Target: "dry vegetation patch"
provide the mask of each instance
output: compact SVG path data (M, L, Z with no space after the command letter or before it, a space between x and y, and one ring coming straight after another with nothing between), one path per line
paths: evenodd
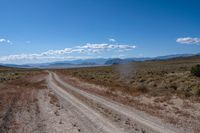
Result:
M167 122L175 125L178 127L187 127L195 132L200 132L199 124L200 124L200 113L199 103L200 99L199 95L200 83L200 79L197 77L191 74L190 70L194 66L200 62L200 57L195 57L191 58L174 59L165 61L156 61L136 62L128 64L120 65L116 65L103 67L85 68L80 68L66 69L54 70L65 78L67 82L71 83L76 86L87 91L108 97L112 99L134 107L138 109L149 113L162 119ZM99 87L92 87L88 83L94 84ZM105 88L103 89L97 89L99 88Z
M192 67L200 62L200 58L195 58L193 59L177 59L165 61L157 61L137 62L128 64L120 65L116 65L104 67L84 68L65 69L57 70L57 72L80 79L80 80L106 87L110 88L111 91L121 91L124 93L133 94L140 94L147 93L153 96L160 96L170 94L177 94L183 97L192 97L199 94L200 82L199 78L192 75L190 71Z
M17 70L11 69L13 70L5 71L1 71L0 74L0 79L4 78L6 80L0 81L0 132L22 132L22 125L30 124L32 122L38 118L39 120L39 110L37 100L38 102L37 96L38 90L46 88L45 81L43 80L37 82L33 82L30 78L44 73L40 71L30 70Z

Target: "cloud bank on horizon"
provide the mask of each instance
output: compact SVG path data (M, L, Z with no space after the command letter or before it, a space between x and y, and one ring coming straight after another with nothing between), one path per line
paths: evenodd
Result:
M88 43L83 45L75 46L74 47L55 50L48 50L44 52L40 53L20 54L15 54L3 56L0 56L0 63L13 63L17 64L36 63L40 63L56 61L70 60L83 59L91 59L95 57L103 57L102 55L106 53L119 52L119 56L120 55L124 52L132 50L136 48L136 46L135 45L125 44L118 44L116 40L117 39L111 38L107 40L110 42L108 43ZM182 44L189 44L200 45L200 38L198 38L186 37L176 38L176 42ZM0 44L13 44L10 40L2 38L0 38ZM112 55L113 58L117 56Z
M103 54L110 52L116 51L122 53L122 52L135 49L136 47L135 45L123 44L102 43L101 43L89 43L82 45L73 47L71 48L66 48L58 50L50 50L40 53L21 54L18 54L3 56L0 57L0 62L3 63L14 63L18 64L33 63L39 63L56 61L67 60L83 59L87 59L97 57L102 55ZM113 40L112 41L108 40L111 42L117 42ZM7 40L2 40L2 42L5 41Z

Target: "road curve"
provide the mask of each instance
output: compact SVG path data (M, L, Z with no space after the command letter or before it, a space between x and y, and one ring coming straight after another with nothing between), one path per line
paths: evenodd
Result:
M60 79L60 77L56 74L52 72L49 72L48 80L48 87L52 89L57 96L60 97L62 103L68 102L69 103L73 106L74 111L79 112L79 116L76 117L84 117L84 125L85 123L88 129L88 132L93 132L114 133L112 132L119 133L172 133L183 132L165 125L160 122L160 123L156 122L151 119L148 119L146 115L140 114L135 111L133 109L118 103L114 102L102 97L92 94L89 93L72 86ZM114 117L113 119L110 117Z

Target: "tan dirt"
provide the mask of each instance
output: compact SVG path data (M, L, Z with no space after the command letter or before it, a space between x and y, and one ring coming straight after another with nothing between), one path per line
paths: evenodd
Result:
M73 109L79 112L87 119L93 123L93 125L91 123L87 123L83 122L87 125L90 126L89 131L91 129L95 130L95 128L90 128L95 125L96 129L96 132L100 131L101 132L131 132L140 133L138 132L145 133L145 132L152 133L173 133L178 132L182 133L188 131L182 131L168 125L155 118L153 118L148 115L144 113L134 109L115 102L99 96L85 92L77 88L70 85L63 81L54 73L50 73L48 79L48 85L61 100L65 100L61 102L63 103L67 102L72 105Z

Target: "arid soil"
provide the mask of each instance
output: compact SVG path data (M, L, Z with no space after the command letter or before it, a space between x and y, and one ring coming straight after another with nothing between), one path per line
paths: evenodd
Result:
M153 133L157 133L155 132L162 133L160 132L165 133L185 132L184 131L179 129L179 130L169 126L155 118L151 117L148 115L142 112L135 110L134 109L104 98L84 91L70 85L65 82L64 82L55 74L51 73L49 79L49 87L53 89L53 90L61 99L65 99L65 102L70 102L74 109L82 113L83 116L88 119L88 122L84 122L88 128L87 129L91 131L89 132L94 132L89 128L96 127L96 131L95 132L98 132L100 128L102 131L100 132L125 132L130 133L128 132L142 133L146 132ZM83 132L86 129L82 128ZM93 125L94 123L94 126L90 127L89 126ZM88 123L90 121L93 123Z
M38 100L37 96L39 91L45 89L46 85L44 77L45 73L41 72L31 71L22 71L11 70L4 72L3 73L4 77L2 77L3 81L1 81L0 86L0 132L3 133L14 133L37 132L42 132L44 127L40 115L40 109L38 105ZM18 76L16 77L12 76L14 75Z
M43 70L17 69L8 69L2 68L0 72L0 133L80 133L78 132L87 133L158 133L199 133L200 117L200 104L195 96L187 98L172 92L165 96L163 93L156 95L149 94L149 92L138 91L134 91L134 93L129 93L117 89L113 90L109 88L109 84L103 85L105 84L100 85L93 82L85 81L70 74L66 74L64 70L55 70L47 71ZM173 75L182 73L182 71L172 73ZM91 71L96 71L95 68ZM197 80L194 77L193 80ZM111 82L110 85L113 87ZM185 73L184 76L186 78Z

